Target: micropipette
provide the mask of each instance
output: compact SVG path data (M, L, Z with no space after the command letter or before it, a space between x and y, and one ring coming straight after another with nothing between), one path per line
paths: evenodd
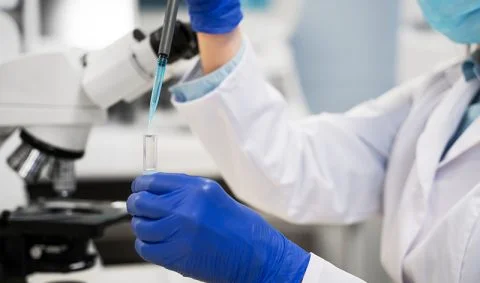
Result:
M158 52L158 56L156 73L153 87L151 97L149 113L149 130L157 108L160 97L162 85L170 52L171 47L175 29L178 8L180 0L168 0L166 10L163 28Z
M166 10L162 34L160 40L158 53L157 66L151 97L149 113L148 127L148 131L151 132L151 124L157 108L161 93L162 86L169 57L174 34L179 3L180 0L168 0ZM150 174L157 171L157 135L148 134L144 136L143 147L144 147L143 154L143 174Z

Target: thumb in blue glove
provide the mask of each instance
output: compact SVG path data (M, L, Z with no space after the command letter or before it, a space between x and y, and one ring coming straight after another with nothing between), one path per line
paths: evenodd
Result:
M189 277L208 282L301 282L309 262L310 255L272 227L255 212L232 199L216 182L203 178L184 175L159 173L138 177L132 184L132 193L127 202L128 211L133 216L132 223L133 230L137 238L135 246L140 256L147 261L160 265Z
M228 33L235 29L240 23L243 18L243 13L242 15L240 0L187 0L188 8L190 16L192 27L195 31L212 34L223 34Z

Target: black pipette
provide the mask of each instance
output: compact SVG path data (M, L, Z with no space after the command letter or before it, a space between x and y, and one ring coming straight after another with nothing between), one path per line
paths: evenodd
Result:
M180 0L168 0L166 10L164 21L163 29L158 52L159 57L164 56L168 57L169 56L175 29L176 22L178 9Z
M180 0L168 0L166 10L163 28L159 46L158 55L157 69L151 96L149 115L149 130L155 113L157 108L160 97L162 85L163 82L169 55L175 30L176 24L177 13Z

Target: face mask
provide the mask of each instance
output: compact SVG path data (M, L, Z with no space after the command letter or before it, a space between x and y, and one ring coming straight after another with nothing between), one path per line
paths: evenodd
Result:
M480 0L418 0L426 19L432 28L442 33L455 42L469 44L476 43L480 43Z

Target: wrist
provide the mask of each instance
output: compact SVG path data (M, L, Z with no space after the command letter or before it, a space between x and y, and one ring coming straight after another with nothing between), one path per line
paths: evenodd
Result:
M267 269L261 281L259 282L283 282L300 283L302 282L310 260L310 254L300 247L288 239L282 234L278 233L282 236L281 244L277 250L278 251L277 255L273 259L273 260L267 263Z
M218 34L198 33L198 39L202 66L204 74L209 74L222 67L235 57L241 48L243 39L239 27L230 32L225 34Z

